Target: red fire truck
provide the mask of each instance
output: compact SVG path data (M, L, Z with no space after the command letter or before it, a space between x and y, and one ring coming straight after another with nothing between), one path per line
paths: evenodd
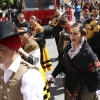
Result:
M41 24L43 25L47 25L49 21L54 14L54 10L56 6L57 8L60 4L60 0L22 0L22 12L25 16L26 20L29 20L30 16L34 15L41 20Z
M25 18L28 22L30 17L30 16L34 15L41 20L41 23L40 24L44 26L46 30L47 29L48 29L52 28L47 26L49 22L54 15L54 9L58 7L60 6L58 5L64 5L64 0L16 0L18 1L18 5L19 7L21 3L21 6L22 12L25 16ZM68 8L66 11L69 12ZM69 19L70 21L70 18Z
M37 18L41 20L41 25L48 25L48 23L54 15L54 9L58 7L60 6L58 5L64 5L64 1L66 0L17 0L17 5L20 10L21 8L21 12L25 15L25 18L28 22L29 20L29 18L33 15L37 17ZM70 10L66 9L66 12L70 12L68 11ZM14 16L11 17L14 19ZM69 13L66 14L71 15ZM15 16L15 20L16 20L16 16ZM63 7L64 8L65 10L65 7ZM17 14L13 14L15 15L16 15ZM70 18L69 19L70 21Z
M48 24L51 19L54 15L54 9L63 3L64 3L64 0L17 0L18 2L17 6L18 5L19 7L21 3L21 6L22 12L25 16L25 18L28 22L30 17L30 16L34 15L35 16L42 21L41 22L40 24L45 28L45 31L51 32L52 30L52 26L51 28Z

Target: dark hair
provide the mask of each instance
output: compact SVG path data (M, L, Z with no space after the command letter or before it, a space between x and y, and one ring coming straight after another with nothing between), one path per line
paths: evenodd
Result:
M61 16L58 21L58 25L63 25L69 21L66 17L62 16Z
M20 27L22 28L18 29L22 31L22 33L26 33L31 35L31 29L26 27Z
M17 15L17 17L21 17L25 18L24 14L21 13Z
M86 35L87 34L87 30L83 27L82 23L78 22L74 23L71 27L71 28L78 27L82 35Z
M92 6L91 11L94 10L98 10L100 9L96 6Z

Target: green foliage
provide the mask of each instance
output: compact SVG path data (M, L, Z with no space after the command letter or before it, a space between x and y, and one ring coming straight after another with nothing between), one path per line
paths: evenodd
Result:
M7 9L8 7L8 5L16 5L16 1L18 0L0 0L0 9Z
M13 4L14 2L14 0L9 0L9 4Z

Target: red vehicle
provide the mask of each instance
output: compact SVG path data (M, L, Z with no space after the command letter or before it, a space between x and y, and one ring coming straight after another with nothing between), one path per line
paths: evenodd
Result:
M47 25L51 18L54 14L54 10L56 6L57 8L59 5L59 0L22 0L22 12L25 16L26 20L29 20L30 16L34 15L41 20L41 24L43 25Z
M44 26L47 25L48 25L49 22L54 15L54 9L58 7L60 6L58 5L64 4L64 0L17 0L19 1L18 5L18 7L20 3L22 7L21 6L22 12L25 16L25 18L28 22L29 20L29 18L33 15L37 17L37 18L41 20L41 23L40 24ZM45 29L49 29L52 27L47 27L49 26L45 27ZM67 9L66 12L68 11L69 12ZM69 18L68 18L69 20L71 19Z

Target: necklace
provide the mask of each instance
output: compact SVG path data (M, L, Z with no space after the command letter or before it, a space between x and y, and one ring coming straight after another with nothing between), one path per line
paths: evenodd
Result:
M71 60L73 58L74 50L71 50L71 54L69 55L70 57Z

